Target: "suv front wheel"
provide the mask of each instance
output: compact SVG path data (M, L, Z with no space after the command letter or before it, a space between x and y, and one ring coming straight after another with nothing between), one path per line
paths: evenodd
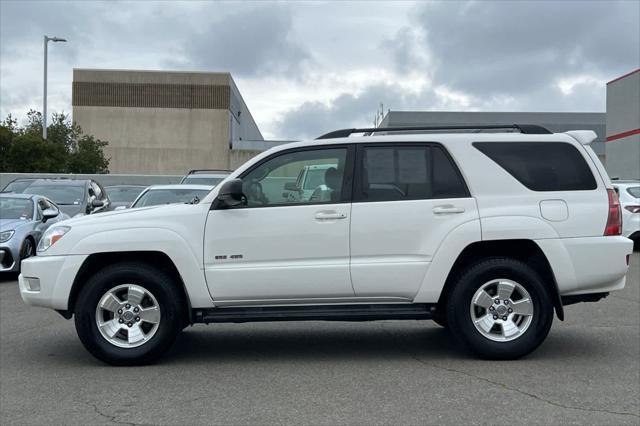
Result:
M167 351L182 328L183 321L184 297L174 281L164 272L143 263L120 263L105 268L99 271L86 282L77 299L75 317L76 330L80 339L89 352L102 361L116 365L138 365L151 363Z
M525 263L512 258L494 257L482 260L468 267L459 277L448 301L446 316L448 327L457 341L481 357L491 359L514 359L524 356L538 347L548 335L553 319L553 306L547 290L539 274Z

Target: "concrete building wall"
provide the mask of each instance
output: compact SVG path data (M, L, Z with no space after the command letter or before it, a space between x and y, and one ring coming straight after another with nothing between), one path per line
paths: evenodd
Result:
M497 124L531 124L540 125L554 132L564 132L570 130L594 130L599 138L591 145L600 158L604 158L605 150L604 146L605 134L605 113L575 113L553 112L455 112L433 111L390 111L381 122L380 127L404 127L424 125L452 125Z
M626 75L607 83L606 150L606 168L611 176L623 179L640 179L640 68Z
M110 173L182 174L191 169L230 169L236 167L241 159L247 159L261 150L233 150L233 140L252 140L259 144L264 139L229 73L201 73L113 70L91 70L75 69L73 85L73 119L85 132L110 143L104 152L110 159Z

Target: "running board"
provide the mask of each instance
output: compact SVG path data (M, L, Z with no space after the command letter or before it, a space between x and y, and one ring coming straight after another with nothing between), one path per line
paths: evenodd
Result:
M193 309L193 323L219 323L232 322L236 323L264 321L297 321L314 320L337 321L363 321L401 319L432 319L436 308L436 304L357 304L353 305L334 305L292 306L248 307L232 307L197 309Z

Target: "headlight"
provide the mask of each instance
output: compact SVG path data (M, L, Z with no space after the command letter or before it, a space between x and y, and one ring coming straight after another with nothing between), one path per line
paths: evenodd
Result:
M72 227L66 226L57 226L48 229L44 234L38 246L37 251L42 252L46 251L48 249L66 234Z
M12 237L14 234L14 230L6 230L8 231L4 231L0 232L0 243L5 242L12 238Z

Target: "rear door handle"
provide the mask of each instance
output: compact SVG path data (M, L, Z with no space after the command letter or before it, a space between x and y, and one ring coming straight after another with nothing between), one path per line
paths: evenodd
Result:
M317 212L315 215L315 219L318 220L335 220L346 219L346 214L339 213L335 212Z
M437 206L432 209L433 213L437 215L452 214L457 214L465 212L465 209L462 207L458 207L451 205L440 205L442 206Z

